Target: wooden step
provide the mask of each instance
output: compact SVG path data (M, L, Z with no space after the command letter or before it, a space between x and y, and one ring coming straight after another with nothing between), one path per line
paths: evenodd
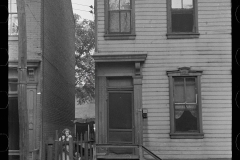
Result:
M96 157L96 158L105 159L139 159L141 158L137 155L123 154L119 155L121 154L116 154L112 155L114 154L108 155L101 155L97 154Z

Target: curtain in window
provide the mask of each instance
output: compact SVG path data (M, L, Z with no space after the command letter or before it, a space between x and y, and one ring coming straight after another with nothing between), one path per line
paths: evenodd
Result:
M175 108L175 119L179 119L183 114L185 110L191 111L190 112L195 118L197 118L197 112L196 105L186 105L186 108L185 105L176 105Z
M176 105L175 108L175 119L179 119L182 115L185 109L185 106L183 105Z
M197 106L195 105L186 105L186 108L190 111L193 116L197 118Z

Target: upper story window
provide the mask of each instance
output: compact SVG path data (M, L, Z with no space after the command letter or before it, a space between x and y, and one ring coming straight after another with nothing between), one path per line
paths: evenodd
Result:
M167 37L170 38L196 38L199 36L198 32L198 28L197 9L197 0L167 0L168 12L168 32Z
M203 138L202 123L201 94L201 90L200 77L203 71L194 71L187 67L183 67L176 71L168 71L167 73L169 77L170 95L170 121L171 125L170 138L186 138L190 139L197 138Z
M134 14L134 0L105 0L105 39L134 39L135 37L135 33Z
M8 0L8 10L9 14L8 25L8 34L14 36L18 35L18 19L17 8L17 4L16 0Z

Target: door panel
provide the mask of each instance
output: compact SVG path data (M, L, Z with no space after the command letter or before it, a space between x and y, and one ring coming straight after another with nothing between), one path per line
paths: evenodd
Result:
M110 92L109 95L109 129L132 129L132 93L126 93Z

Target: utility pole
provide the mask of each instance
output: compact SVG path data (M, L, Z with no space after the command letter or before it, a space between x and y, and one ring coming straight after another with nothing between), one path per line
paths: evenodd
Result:
M19 124L19 130L20 134L19 137L20 156L20 160L28 160L29 150L29 128L28 118L27 97L27 42L26 25L25 4L25 0L17 0L18 23L19 32L18 37L18 104Z

